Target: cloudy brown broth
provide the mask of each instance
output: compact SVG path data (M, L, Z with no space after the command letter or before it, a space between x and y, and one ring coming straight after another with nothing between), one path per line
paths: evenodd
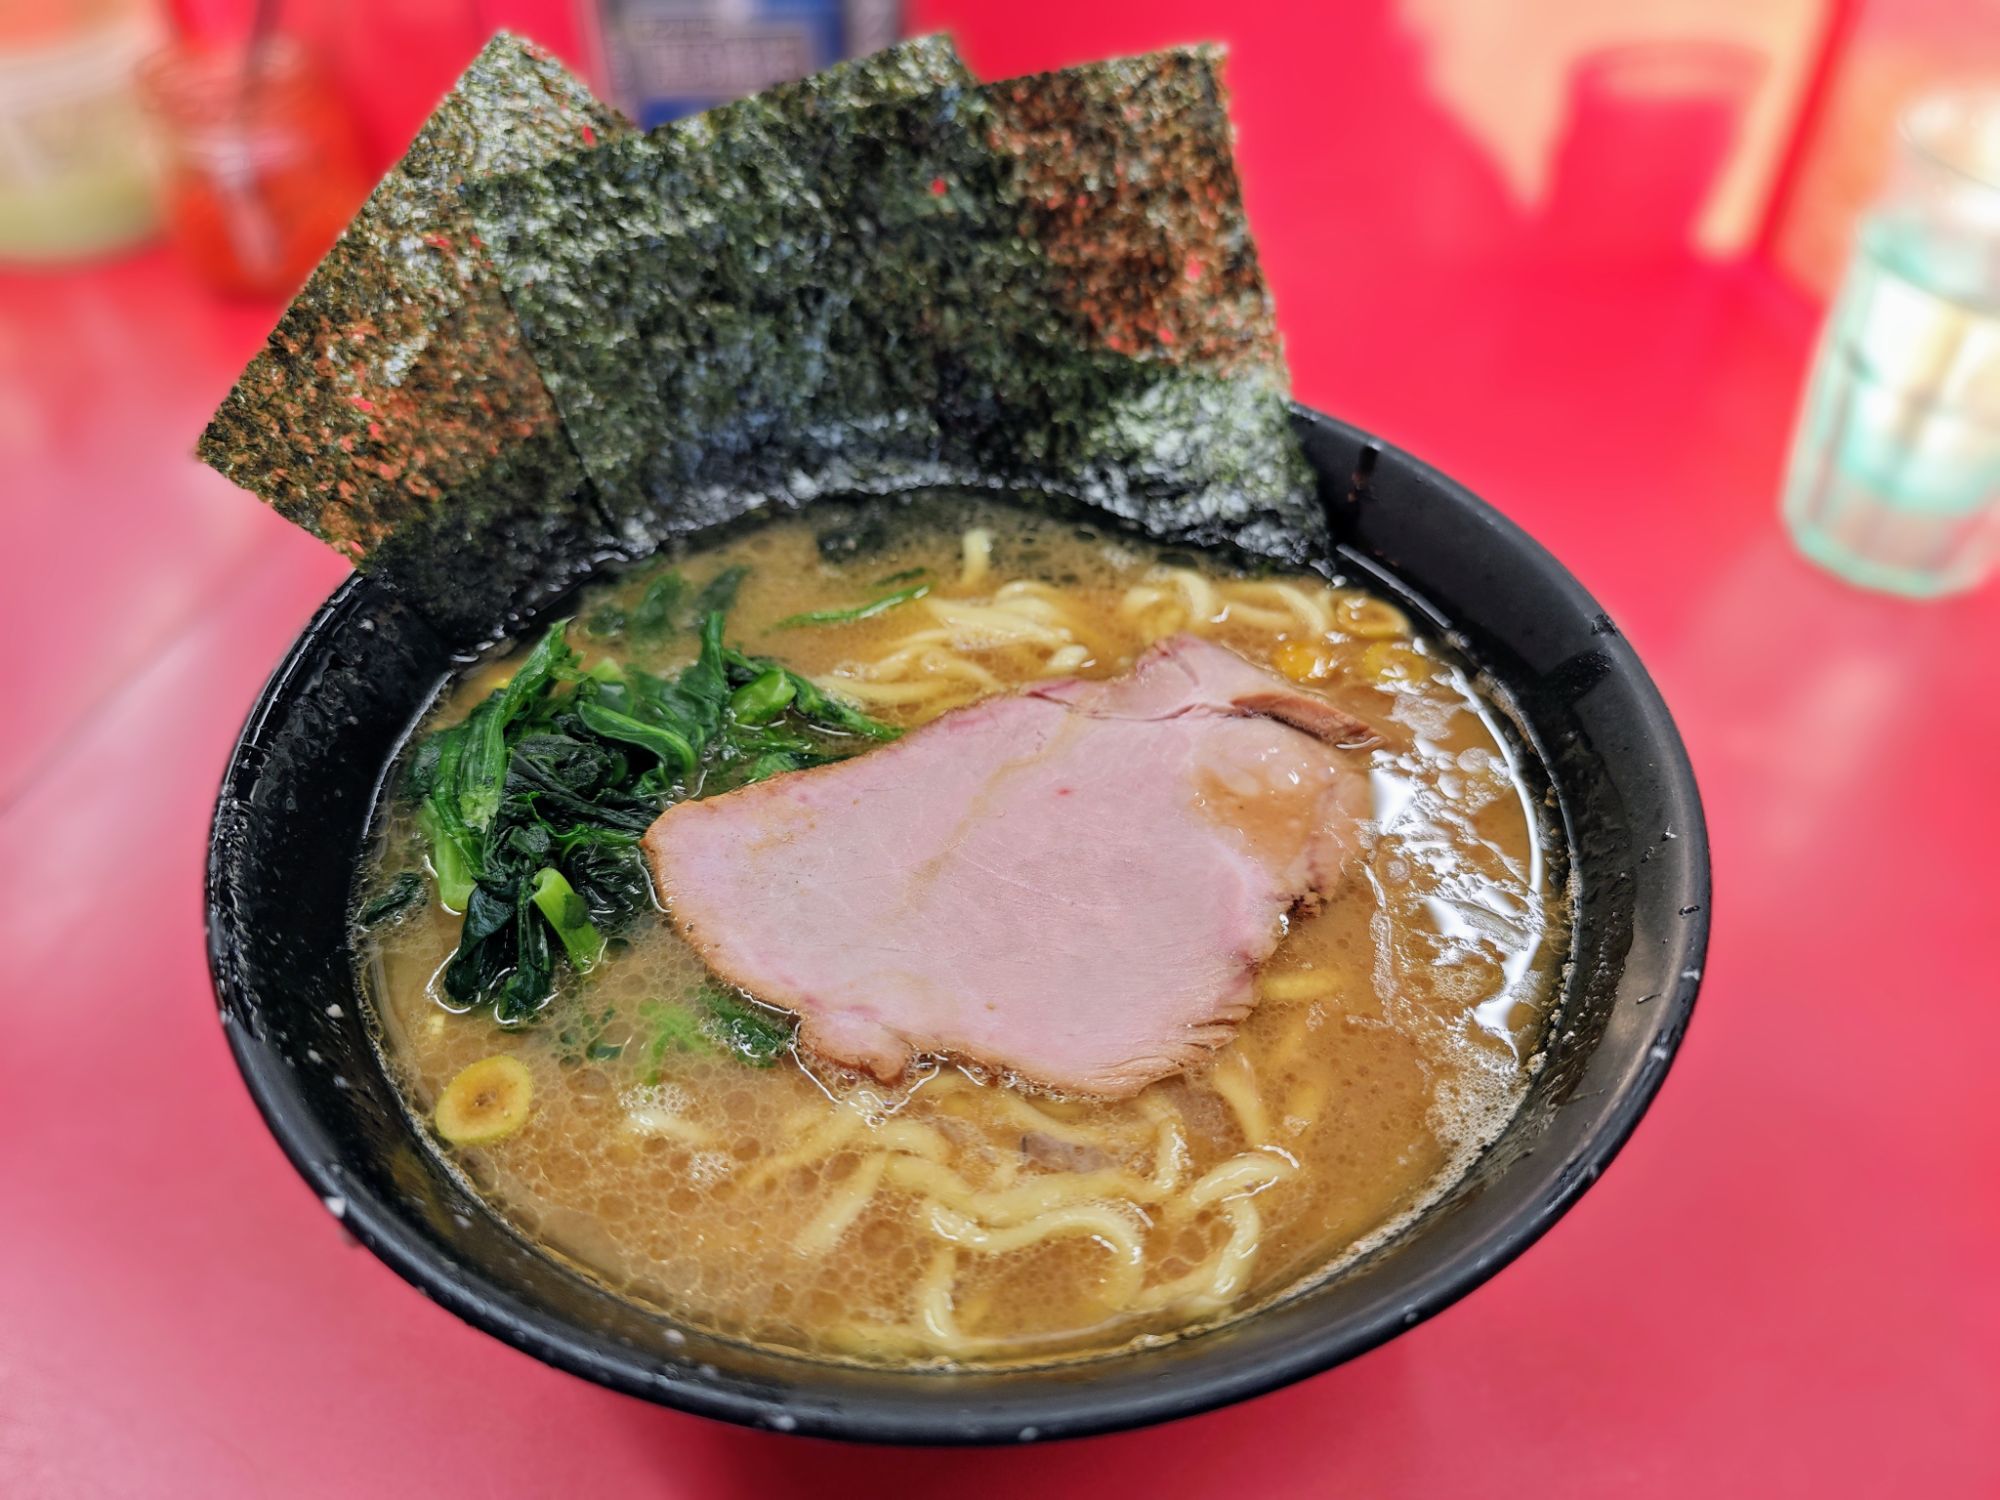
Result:
M727 634L905 728L990 692L1062 675L1114 676L1160 636L1189 628L1322 694L1380 731L1366 758L1375 806L1370 850L1320 910L1294 913L1237 1037L1197 1071L1116 1102L1067 1099L935 1059L890 1085L790 1052L765 1069L710 1048L653 1047L660 1006L683 1004L706 978L701 961L657 913L642 919L588 977L565 972L546 1011L514 1029L444 1005L437 976L456 943L460 919L432 899L366 937L383 1048L416 1116L427 1121L448 1081L495 1053L517 1058L534 1081L528 1120L515 1134L481 1147L438 1147L512 1225L623 1293L712 1332L822 1356L883 1362L1005 1362L1091 1354L1228 1318L1327 1271L1439 1195L1505 1123L1524 1089L1566 944L1565 909L1515 756L1466 677L1379 599L1308 576L1260 576L993 504L937 499L904 510L889 535L829 561L819 544L828 518L786 519L672 563L695 585L730 565L748 565ZM586 666L603 657L664 672L692 660L697 642L682 632L649 649L571 629ZM855 624L779 627L785 617L878 597L904 573L930 582L931 594ZM406 808L389 808L372 883L424 864L424 852ZM440 700L430 724L454 721L507 677L513 656L476 664ZM577 618L635 605L660 563L585 594Z

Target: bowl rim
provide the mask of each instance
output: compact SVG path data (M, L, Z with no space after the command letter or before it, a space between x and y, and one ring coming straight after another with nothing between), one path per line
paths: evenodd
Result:
M867 1371L907 1387L891 1398L871 1394L819 1397L805 1388L759 1395L701 1375L666 1373L640 1351L613 1344L535 1306L509 1285L442 1253L419 1232L414 1217L344 1175L336 1148L298 1087L293 1069L235 1025L234 1011L251 1012L256 1003L234 957L227 898L230 873L222 832L223 812L260 771L266 728L348 616L372 608L381 594L362 574L347 577L315 611L261 691L232 749L212 818L204 884L205 926L211 977L227 1040L254 1102L285 1155L344 1228L410 1285L477 1328L554 1366L612 1389L688 1412L761 1429L861 1442L956 1446L1082 1437L1189 1417L1270 1392L1353 1359L1434 1315L1483 1284L1546 1233L1616 1157L1653 1101L1679 1049L1699 991L1709 937L1710 849L1693 764L1651 675L1623 638L1620 670L1659 762L1664 803L1678 837L1672 851L1697 907L1666 942L1686 982L1659 996L1639 1069L1529 1208L1427 1268L1386 1304L1289 1341L1260 1359L1206 1369L1197 1357L1184 1375L1133 1388L1097 1389L1087 1372L1122 1359L1116 1353L1049 1370L1087 1378L1048 1382L1040 1399L1011 1397L981 1409L927 1410L922 1383L950 1377L934 1370ZM1296 419L1378 456L1389 455L1444 492L1495 540L1524 556L1555 590L1609 625L1609 617L1546 547L1463 485L1405 451L1338 419L1294 403ZM795 1360L806 1384L814 1371L849 1369L801 1356ZM1224 1326L1244 1329L1286 1298Z

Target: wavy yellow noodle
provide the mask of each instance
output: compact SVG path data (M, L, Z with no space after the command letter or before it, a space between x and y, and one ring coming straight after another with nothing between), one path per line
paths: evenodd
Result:
M1228 1105L1237 1122L1246 1145L1256 1147L1267 1143L1270 1134L1268 1116L1259 1092L1255 1071L1246 1052L1238 1048L1224 1049L1212 1066L1211 1075L1212 1086Z
M820 1255L829 1251L868 1208L881 1184L890 1161L890 1153L880 1152L864 1159L846 1179L840 1183L815 1217L798 1236L794 1246L801 1255Z

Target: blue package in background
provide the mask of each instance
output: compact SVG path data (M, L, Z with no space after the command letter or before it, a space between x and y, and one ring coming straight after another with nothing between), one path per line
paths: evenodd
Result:
M585 0L602 71L618 104L639 125L647 128L818 71L843 58L865 54L895 42L901 35L902 0Z

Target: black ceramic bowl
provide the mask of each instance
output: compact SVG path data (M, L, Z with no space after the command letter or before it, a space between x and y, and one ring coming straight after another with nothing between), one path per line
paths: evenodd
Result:
M548 1362L625 1392L712 1417L829 1437L913 1443L1015 1442L1086 1434L1171 1419L1258 1394L1349 1359L1451 1304L1524 1250L1594 1181L1630 1133L1661 1083L1690 1015L1706 946L1710 874L1702 813L1690 765L1665 706L1638 659L1597 604L1542 547L1462 487L1400 451L1319 414L1300 411L1296 420L1333 520L1343 570L1378 582L1451 637L1501 686L1547 771L1569 846L1579 910L1560 1020L1519 1115L1450 1195L1384 1247L1326 1281L1226 1327L1157 1347L1044 1370L952 1373L866 1370L803 1360L675 1328L534 1250L444 1169L403 1110L371 1044L348 929L349 900L382 776L414 721L455 666L450 647L380 589L358 579L341 586L302 634L251 713L220 792L209 863L208 943L224 1024L250 1090L290 1159L346 1227L417 1288L481 1328Z

